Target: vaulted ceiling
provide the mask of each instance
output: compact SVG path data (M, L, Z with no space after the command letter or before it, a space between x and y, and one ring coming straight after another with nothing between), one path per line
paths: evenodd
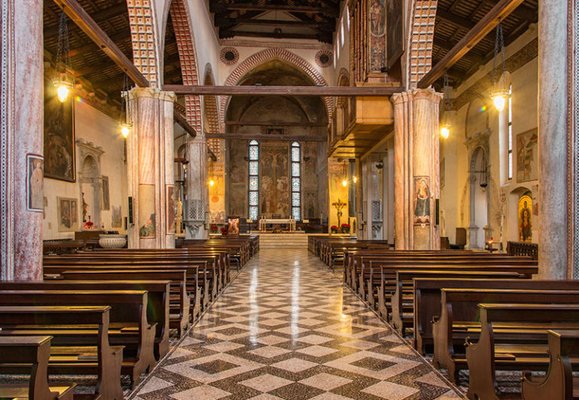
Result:
M340 13L340 0L218 0L209 2L210 10L214 15L214 24L218 29L220 38L226 39L238 36L284 39L313 39L325 43L332 43L336 25L336 21Z

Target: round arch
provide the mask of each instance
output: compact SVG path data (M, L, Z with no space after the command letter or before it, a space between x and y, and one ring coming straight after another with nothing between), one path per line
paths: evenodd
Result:
M225 82L225 86L237 86L243 77L257 67L270 61L277 60L284 62L300 71L310 78L315 85L320 85L327 86L327 82L319 72L308 62L294 53L282 48L269 48L256 53L244 60L228 77ZM220 120L224 121L226 111L232 96L224 96L220 100ZM325 97L323 98L328 118L330 118L334 102L333 98Z

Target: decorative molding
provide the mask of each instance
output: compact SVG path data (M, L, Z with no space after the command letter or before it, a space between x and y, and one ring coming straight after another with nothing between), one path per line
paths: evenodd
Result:
M437 10L437 0L415 0L411 21L410 44L408 57L409 79L408 88L414 88L424 75L430 71L432 67L432 56L435 22Z
M131 35L133 55L133 62L142 74L149 80L150 84L154 87L158 85L159 71L159 57L155 39L156 35L154 11L151 0L127 0L127 5Z
M1 69L0 76L0 131L1 135L0 142L0 263L0 280L9 280L14 279L14 269L13 220L12 216L14 215L13 182L11 170L13 155L11 136L14 125L14 79L14 53L15 49L13 29L14 17L14 8L13 0L2 0L0 4L1 32L0 44L1 48L0 65Z
M239 60L239 52L233 47L225 47L221 49L220 56L220 61L227 65L232 65L236 64Z
M330 50L321 50L316 53L315 58L316 63L319 67L324 68L332 66L333 60L333 52Z

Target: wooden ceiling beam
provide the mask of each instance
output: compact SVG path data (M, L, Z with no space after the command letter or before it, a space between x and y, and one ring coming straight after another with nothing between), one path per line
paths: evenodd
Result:
M274 126L293 127L324 127L328 125L323 123L307 122L295 122L267 121L235 121L229 120L224 123L228 126L263 126L270 127Z
M121 68L134 83L141 87L149 87L149 82L137 68L124 54L111 39L99 26L91 17L80 5L76 0L53 0L81 30L116 64Z
M253 139L261 141L266 141L270 140L275 141L302 141L323 142L327 142L327 137L323 136L293 135L294 136L279 134L265 134L253 132L248 133L206 133L205 135L206 139L235 139L244 140Z
M275 4L267 4L261 5L257 4L235 3L227 4L211 1L210 4L210 11L214 13L220 13L232 11L259 11L263 12L268 11L283 11L288 12L311 13L320 13L334 17L339 17L339 8L332 6L299 6Z
M363 86L359 87L351 86L259 86L255 85L241 86L185 85L164 85L163 90L175 92L178 95L236 95L259 96L273 95L308 96L330 96L334 97L355 96L389 96L403 91L403 87L375 87Z
M258 37L272 37L280 39L307 39L318 40L320 35L316 34L290 33L281 31L280 33L270 32L249 31L235 30L221 30L219 34L220 38L229 38L235 36Z
M104 22L113 17L115 17L121 14L128 14L126 2L122 2L118 4L98 11L92 14L91 17L98 23ZM59 31L59 27L58 24L55 26L44 30L44 37L50 37L58 35Z
M436 15L439 18L452 24L465 29L470 30L475 27L475 23L470 20L466 18L461 17L446 10L439 8Z
M179 124L191 137L196 137L197 134L193 126L189 124L184 114L176 108L174 108L174 118L175 122Z
M275 20L255 19L249 19L223 18L216 22L219 25L223 24L242 25L254 25L261 26L265 25L278 26L303 27L317 28L324 25L323 24L300 21Z
M515 10L524 0L500 0L497 4L448 52L418 83L418 88L427 88L444 75L445 71L449 69L473 48L503 20Z

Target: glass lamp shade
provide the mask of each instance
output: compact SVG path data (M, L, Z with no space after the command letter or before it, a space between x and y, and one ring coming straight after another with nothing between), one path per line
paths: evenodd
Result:
M443 125L440 129L440 134L443 139L448 139L448 138L450 134L450 130L449 126L445 125Z
M341 183L343 187L347 187L348 186L348 182L347 179L343 179Z
M129 124L123 123L125 124L121 124L121 130L120 128L121 134L124 138L127 138L129 136L131 127Z
M72 82L68 81L65 76L55 80L54 83L55 88L56 86L57 97L60 102L63 103L67 100L69 96L73 86Z

